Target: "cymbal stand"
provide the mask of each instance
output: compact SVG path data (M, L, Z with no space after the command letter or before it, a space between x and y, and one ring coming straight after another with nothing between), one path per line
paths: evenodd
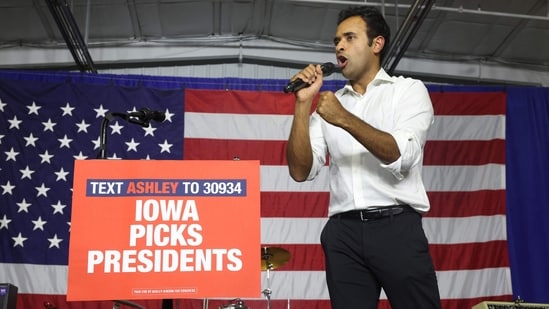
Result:
M267 283L267 288L262 291L266 299L267 303L267 309L270 309L270 299L272 291L271 288L271 284L270 271L272 270L273 266L269 261L269 257L267 257L266 262Z

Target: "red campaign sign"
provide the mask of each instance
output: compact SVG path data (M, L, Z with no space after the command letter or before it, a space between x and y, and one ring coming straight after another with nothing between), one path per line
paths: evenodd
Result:
M247 298L258 297L261 291L260 222L260 208L259 161L125 160L76 160L75 167L68 272L67 300L71 301L82 300L189 298L232 297Z

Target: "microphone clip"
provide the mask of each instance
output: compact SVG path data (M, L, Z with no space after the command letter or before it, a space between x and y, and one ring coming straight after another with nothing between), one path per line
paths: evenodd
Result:
M150 121L147 119L141 116L142 117L135 115L131 115L134 113L128 113L126 118L125 120L131 123L137 124L143 127L147 127L150 125Z
M165 113L158 111L153 111L147 108L143 108L138 111L128 113L126 120L132 123L138 124L144 127L148 127L151 120L159 122L163 122L165 119Z

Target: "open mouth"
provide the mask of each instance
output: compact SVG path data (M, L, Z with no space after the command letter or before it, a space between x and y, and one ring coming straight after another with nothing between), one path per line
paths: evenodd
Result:
M342 56L338 56L337 58L338 66L342 69L347 65L348 61L348 59L346 57Z

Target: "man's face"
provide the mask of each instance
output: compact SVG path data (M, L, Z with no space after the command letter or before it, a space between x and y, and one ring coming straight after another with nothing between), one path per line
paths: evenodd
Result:
M362 18L358 16L353 16L342 21L337 27L334 42L336 49L336 55L338 63L344 76L351 81L358 80L364 76L373 66L377 66L379 60L375 57L375 53L378 52L379 45L374 38L374 43L369 45L368 38L366 34L366 24Z

